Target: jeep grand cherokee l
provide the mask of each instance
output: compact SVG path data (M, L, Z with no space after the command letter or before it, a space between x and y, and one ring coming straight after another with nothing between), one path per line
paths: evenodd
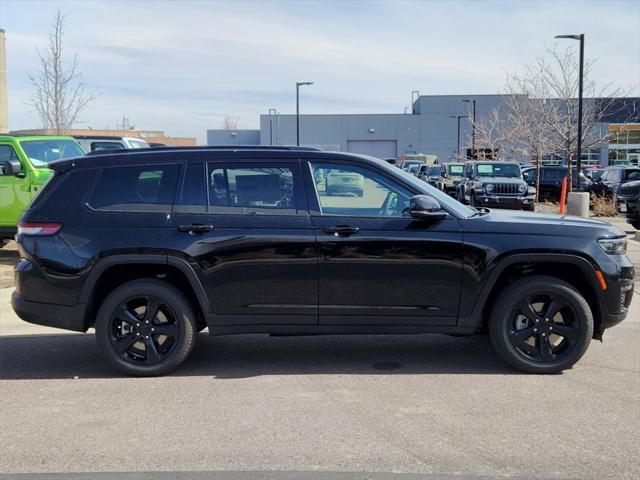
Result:
M487 332L498 353L513 367L527 372L552 373L571 367L584 354L592 338L601 339L604 330L625 319L632 296L634 268L625 254L626 237L619 228L595 220L471 208L383 161L366 156L284 148L219 148L203 147L109 153L53 163L54 177L21 217L17 240L20 255L12 304L19 317L29 322L77 331L94 328L99 347L108 363L132 375L156 375L170 372L188 357L200 329L208 327L210 335L253 333L276 334L398 334L437 333L465 335ZM319 191L320 172L362 176L362 196L331 196Z

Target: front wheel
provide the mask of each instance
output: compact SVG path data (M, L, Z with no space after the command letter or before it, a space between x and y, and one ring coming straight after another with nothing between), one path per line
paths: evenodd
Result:
M593 334L594 324L591 310L585 299L573 286L555 277L543 276L530 276L522 279L505 288L497 299L489 319L489 329L490 337L495 349L508 364L521 371L532 373L558 373L573 366L583 355L587 349Z
M138 376L155 376L168 373L180 365L189 355L194 345L198 328L195 315L189 302L179 291L169 284L153 279L143 279L126 283L110 293L99 308L95 327L98 346L110 365L128 374Z

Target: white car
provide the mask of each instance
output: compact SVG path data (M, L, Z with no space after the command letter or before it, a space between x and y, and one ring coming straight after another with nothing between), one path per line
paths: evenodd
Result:
M137 137L98 136L72 135L73 137L80 145L86 153L99 150L135 149L146 148L150 148L149 144L145 141Z
M364 187L364 180L363 176L357 173L338 170L331 170L326 176L326 182L325 193L328 195L351 193L362 198Z

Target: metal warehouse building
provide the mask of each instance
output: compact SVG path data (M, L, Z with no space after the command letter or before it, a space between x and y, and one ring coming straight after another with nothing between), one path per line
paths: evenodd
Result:
M493 109L506 107L506 97L502 95L425 95L415 97L411 113L387 114L306 114L300 116L300 144L324 149L368 154L381 158L394 158L416 153L437 155L440 161L447 161L455 155L458 144L458 116L460 116L460 150L463 155L470 146L472 123L464 117L472 115L471 102L475 100L477 123ZM272 114L260 115L260 130L207 130L207 144L227 144L296 145L296 115ZM637 161L640 154L640 138L627 134L622 144L616 140L616 145L606 145L583 153L583 157L598 161L607 166L614 150L613 163L621 163L622 157ZM633 120L639 123L625 124L624 130L636 132L640 136L640 118L636 114ZM628 121L628 115L623 118L608 118L608 123L601 124L601 128L616 128L616 122ZM640 105L640 99L625 99L635 105ZM619 154L618 150L625 150L624 154Z

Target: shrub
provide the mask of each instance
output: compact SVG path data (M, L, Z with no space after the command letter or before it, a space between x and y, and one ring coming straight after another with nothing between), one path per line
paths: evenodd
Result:
M611 196L591 194L590 200L593 216L600 217L614 217L618 215L617 199L615 195Z

